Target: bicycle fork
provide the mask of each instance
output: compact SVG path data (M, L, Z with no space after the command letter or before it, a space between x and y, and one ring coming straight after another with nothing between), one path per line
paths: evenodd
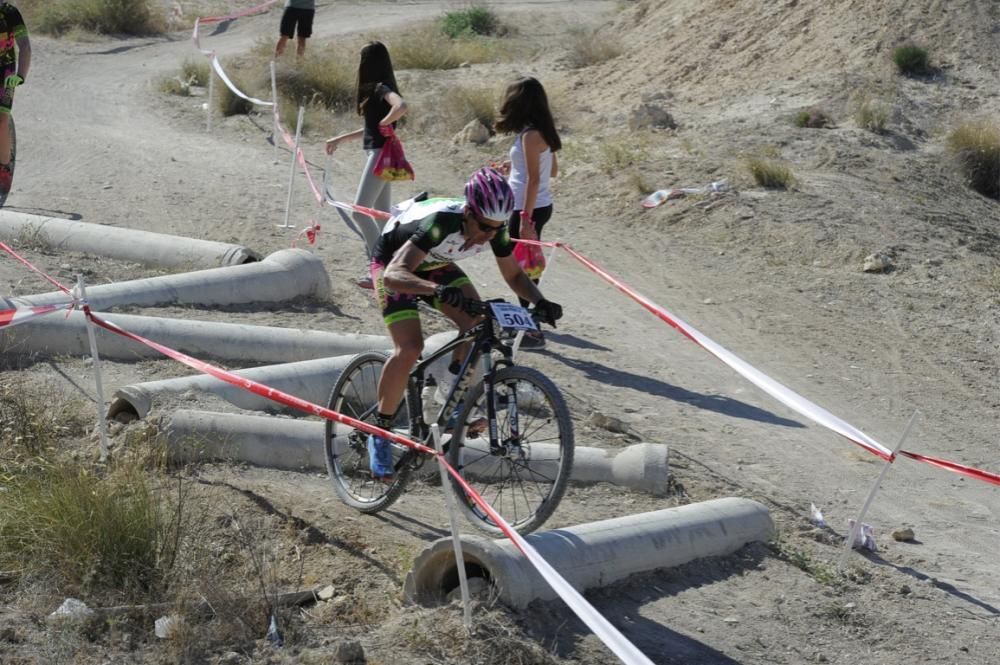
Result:
M508 393L501 398L507 400L505 405L509 422L510 438L502 443L499 439L496 389L495 382L494 365L492 357L488 353L483 356L484 377L483 375L484 392L489 430L489 445L491 454L503 457L510 457L512 452L516 452L520 456L522 452L520 446L519 419L517 409L516 385L510 387Z

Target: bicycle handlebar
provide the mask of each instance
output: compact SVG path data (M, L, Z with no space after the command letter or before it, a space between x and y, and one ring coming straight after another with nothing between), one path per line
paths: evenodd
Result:
M506 302L503 298L498 298L484 301L467 299L463 302L462 309L465 313L475 316L482 315L493 320L493 311L491 307L491 303L496 302ZM533 308L526 308L531 315L536 324L540 326L544 322L539 320L535 313Z

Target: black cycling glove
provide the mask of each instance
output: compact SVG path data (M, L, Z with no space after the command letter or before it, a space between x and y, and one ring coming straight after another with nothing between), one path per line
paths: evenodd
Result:
M539 320L555 328L555 322L564 316L562 308L559 304L543 299L535 303L534 314Z
M436 299L442 303L456 307L461 309L465 301L464 295L459 287L439 285L435 289L434 294Z

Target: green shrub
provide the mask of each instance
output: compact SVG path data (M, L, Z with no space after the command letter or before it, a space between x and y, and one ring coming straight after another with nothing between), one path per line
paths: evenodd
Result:
M496 15L488 8L481 6L473 6L468 9L448 12L441 18L441 31L447 36L453 39L473 35L487 36L497 34L500 30L500 22Z
M758 185L767 188L786 189L794 182L794 178L789 168L779 163L761 158L753 157L746 160L746 166L750 174Z
M948 136L947 143L950 152L955 156L968 183L972 188L983 195L996 199L1000 198L1000 127L995 122L983 120L964 124L958 127Z
M147 0L54 0L46 2L40 1L17 4L30 16L29 23L32 30L57 36L76 29L102 34L149 35L162 33L166 26L166 20L158 4Z
M928 58L928 52L923 48L910 44L895 48L892 58L899 72L906 76L918 76L927 74L931 71Z
M794 117L793 122L796 127L805 128L825 128L830 127L834 124L828 114L822 110L817 108L811 108L799 111Z

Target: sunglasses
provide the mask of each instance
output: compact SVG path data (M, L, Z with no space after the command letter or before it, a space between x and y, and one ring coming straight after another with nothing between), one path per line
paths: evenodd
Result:
M477 214L472 215L480 230L485 233L496 233L507 227L507 223L503 222L496 226L486 223L485 219Z

